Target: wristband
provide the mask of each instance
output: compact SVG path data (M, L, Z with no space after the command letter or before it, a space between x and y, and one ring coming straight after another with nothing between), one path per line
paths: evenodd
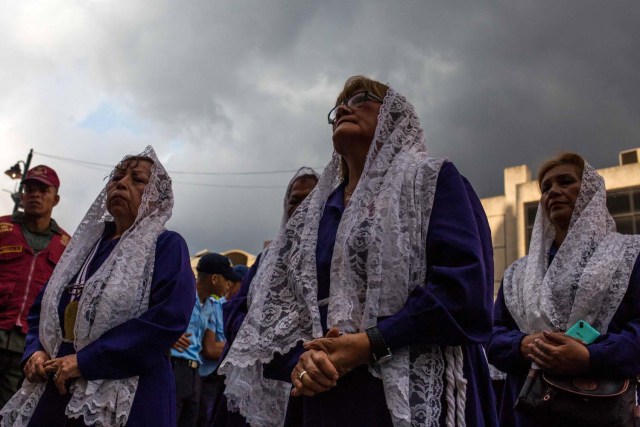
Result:
M371 362L374 364L379 364L388 361L392 356L391 350L388 347L378 327L374 325L366 329L365 332L370 342L371 348Z

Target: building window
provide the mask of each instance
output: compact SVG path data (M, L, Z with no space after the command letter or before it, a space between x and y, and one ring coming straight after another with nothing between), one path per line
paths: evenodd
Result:
M528 254L530 241L539 203L537 202L532 202L524 204L525 214L525 253Z
M622 234L640 234L640 188L633 188L620 191L616 191L608 192L607 197L607 206L613 218L616 223L617 231Z
M612 191L607 193L607 207L616 224L617 232L624 234L640 234L640 187L629 189ZM539 202L524 203L525 215L525 253L528 254L531 236Z

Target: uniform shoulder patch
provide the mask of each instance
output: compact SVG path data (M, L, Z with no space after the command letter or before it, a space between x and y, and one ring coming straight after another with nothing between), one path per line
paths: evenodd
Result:
M8 246L4 246L0 247L0 255L8 253L19 253L23 251L23 247L20 245L10 245Z

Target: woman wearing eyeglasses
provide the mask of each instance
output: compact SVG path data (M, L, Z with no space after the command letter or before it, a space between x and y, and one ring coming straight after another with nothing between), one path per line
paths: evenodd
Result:
M489 226L476 194L450 161L428 157L417 115L405 98L384 84L358 75L348 79L329 115L335 152L312 195L299 207L269 249L253 281L247 317L220 369L227 377L227 396L231 410L239 410L253 426L463 426L497 425L487 364L481 345L491 333L493 266Z

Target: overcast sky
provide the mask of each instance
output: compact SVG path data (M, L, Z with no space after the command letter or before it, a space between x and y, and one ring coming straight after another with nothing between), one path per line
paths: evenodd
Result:
M139 152L151 143L168 171L220 173L294 170L301 166L325 166L333 152L326 115L347 77L360 73L388 83L416 105L431 153L454 161L482 197L503 194L503 168L526 163L534 171L542 160L562 150L579 151L597 168L616 165L619 151L640 146L640 7L636 1L426 1L266 0L126 1L0 0L0 165L3 171L34 149L33 165L47 164L59 171L61 200L53 215L63 227L72 232L102 187L109 170L101 164L114 165L123 155ZM256 254L278 229L285 187L292 173L233 176L172 173L176 203L169 227L185 236L192 254L203 248L220 251L238 247ZM2 174L0 212L11 212L14 182ZM98 164L92 166L67 159Z

